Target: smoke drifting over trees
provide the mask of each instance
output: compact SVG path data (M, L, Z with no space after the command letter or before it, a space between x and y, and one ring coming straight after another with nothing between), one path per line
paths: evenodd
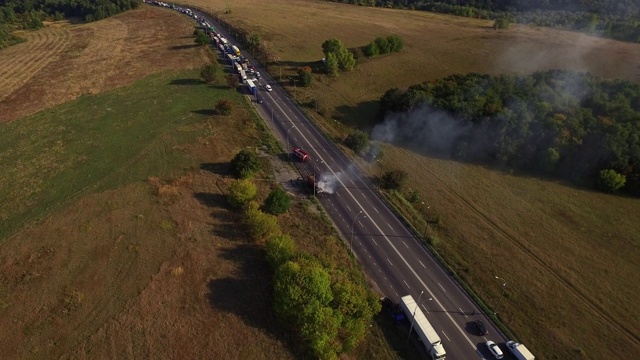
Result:
M509 75L493 76L477 74L455 75L434 81L412 86L405 90L390 88L379 101L385 119L372 130L372 139L398 143L427 151L434 155L510 168L527 172L595 183L601 170L612 169L626 178L626 185L622 190L640 195L640 85L620 80L604 81L587 74L565 71L546 71L527 75Z

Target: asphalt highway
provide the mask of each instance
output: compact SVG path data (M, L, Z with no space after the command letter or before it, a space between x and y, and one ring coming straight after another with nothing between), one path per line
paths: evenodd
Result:
M244 54L261 74L258 95L264 102L255 105L276 137L282 140L288 151L293 147L298 147L308 152L311 160L308 164L298 164L319 178L334 178L335 186L333 193L318 194L320 203L343 235L377 292L398 302L401 296L411 294L440 336L448 359L457 360L492 358L484 344L488 339L498 343L506 356L510 355L504 343L507 339L474 304L467 295L378 196L358 169L305 115L291 98L259 64L244 52ZM470 323L477 319L483 320L489 331L488 335L482 336L476 335ZM212 18L204 18L230 41L237 44ZM274 89L269 92L264 88L268 84ZM498 280L496 286L502 286Z

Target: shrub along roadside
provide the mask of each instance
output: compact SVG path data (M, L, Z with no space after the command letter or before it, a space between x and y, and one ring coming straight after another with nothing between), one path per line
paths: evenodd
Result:
M279 320L318 359L337 359L339 354L350 351L365 338L367 328L373 318L380 310L380 304L356 272L345 269L329 258L319 258L308 253L296 250L294 240L289 236L282 233L276 216L262 212L255 201L249 201L255 197L255 185L249 180L236 180L229 188L228 200L236 209L243 208L244 223L252 240L258 242L267 239L265 246L266 257L274 272L273 284L274 312ZM277 186L271 194L283 192L288 201L288 194Z

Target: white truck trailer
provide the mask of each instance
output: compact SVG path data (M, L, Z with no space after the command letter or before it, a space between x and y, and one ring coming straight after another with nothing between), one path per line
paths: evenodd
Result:
M505 343L509 349L518 360L535 360L535 358L531 352L522 344L518 343L514 341L509 341Z
M409 322L413 324L413 328L426 348L429 355L433 360L444 360L446 356L446 353L442 344L441 339L411 295L406 295L401 298L400 304Z

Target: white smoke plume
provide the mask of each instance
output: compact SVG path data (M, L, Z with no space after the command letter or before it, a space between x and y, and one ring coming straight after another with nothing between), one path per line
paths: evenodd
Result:
M464 125L459 121L453 118L449 115L441 111L434 111L424 104L416 106L413 110L405 113L389 114L381 124L375 126L371 133L371 137L373 140L403 145L409 147L423 149L427 149L441 155L450 156L457 139L467 130L468 125Z
M335 175L332 173L325 173L321 174L317 183L318 190L325 193L332 194L341 186L340 182L344 183L344 182L349 180L353 176L355 176L354 173L353 165L351 165L346 171L336 172Z

